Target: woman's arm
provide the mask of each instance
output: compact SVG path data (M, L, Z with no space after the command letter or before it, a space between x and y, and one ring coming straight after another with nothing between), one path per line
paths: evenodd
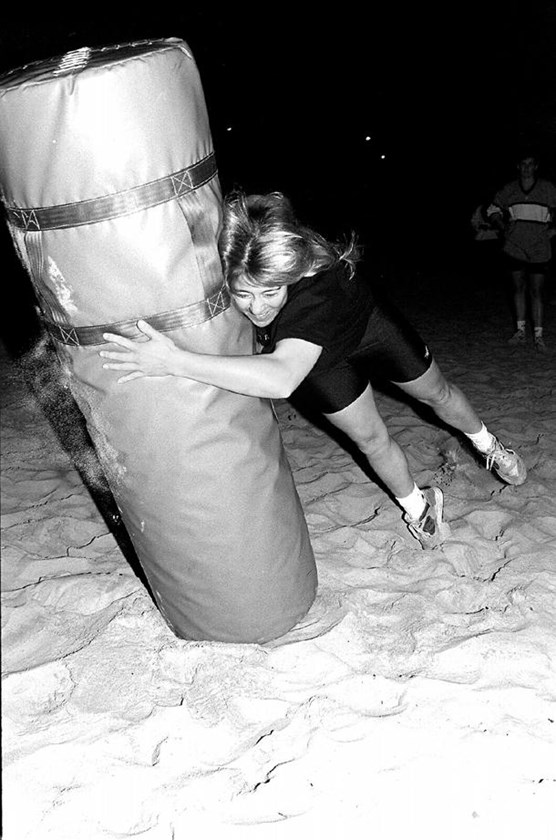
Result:
M284 339L278 343L273 353L253 356L221 356L196 353L180 349L173 341L143 321L138 321L138 328L150 339L145 342L137 342L109 333L104 334L105 340L119 346L117 351L101 350L99 356L113 361L104 363L103 368L128 372L117 380L121 383L143 376L177 376L191 379L238 393L274 399L289 397L311 370L322 352L322 347L300 339Z

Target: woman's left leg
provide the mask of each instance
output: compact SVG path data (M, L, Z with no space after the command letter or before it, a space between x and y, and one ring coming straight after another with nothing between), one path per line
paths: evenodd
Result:
M459 388L448 381L434 360L428 370L418 378L409 382L394 382L398 387L410 396L427 405L435 412L438 417L456 429L466 434L475 434L479 433L483 425L481 420L464 394Z
M510 484L517 485L522 484L526 478L526 467L520 456L514 451L505 447L486 427L462 391L446 379L434 360L428 370L415 380L408 382L398 382L394 383L407 394L430 407L439 418L454 428L464 433L479 452L485 456L487 468L494 469L501 479Z

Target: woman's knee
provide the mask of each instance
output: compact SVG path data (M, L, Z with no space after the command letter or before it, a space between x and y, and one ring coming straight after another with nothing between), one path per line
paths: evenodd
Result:
M387 454L391 446L392 440L388 431L385 425L379 424L354 434L353 439L356 444L361 451L370 458L383 456Z
M425 394L421 397L421 401L434 408L441 408L450 404L457 393L457 388L445 379L443 378L435 384L434 388L431 388L430 392Z
M328 420L350 438L353 443L368 457L378 457L389 453L392 441L385 423L378 411L370 384L361 395L351 404L341 411L324 415Z

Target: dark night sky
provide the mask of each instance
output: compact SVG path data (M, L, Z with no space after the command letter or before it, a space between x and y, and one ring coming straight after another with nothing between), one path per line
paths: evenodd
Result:
M476 204L513 173L512 154L519 141L531 139L540 145L545 157L545 172L553 177L556 167L556 7L554 0L485 0L445 4L388 4L365 15L362 4L338 3L327 13L300 12L304 4L261 4L255 13L246 9L168 12L134 11L132 20L111 17L86 23L54 15L16 20L0 34L0 71L83 46L97 46L139 39L176 36L186 40L194 52L203 79L223 188L239 185L252 192L278 188L290 194L301 211L326 234L354 228L367 240L383 240L414 254L441 254L441 241L449 251L468 237L467 221Z

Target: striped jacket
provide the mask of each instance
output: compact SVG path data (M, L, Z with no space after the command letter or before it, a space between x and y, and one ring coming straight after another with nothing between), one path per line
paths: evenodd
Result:
M503 251L510 256L523 261L533 263L547 262L551 257L551 237L554 232L550 227L556 220L556 186L550 181L539 178L528 192L523 191L519 179L508 183L496 194L491 205L487 209L487 217L491 218L496 214L502 214L506 221L504 237Z

